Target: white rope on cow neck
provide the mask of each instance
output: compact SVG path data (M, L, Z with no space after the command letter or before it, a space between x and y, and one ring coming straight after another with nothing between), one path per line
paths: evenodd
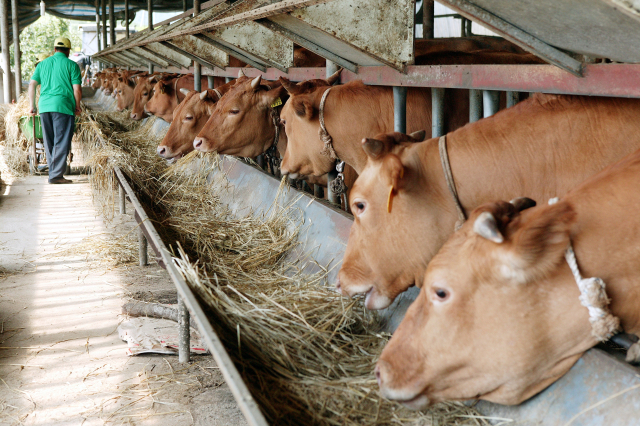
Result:
M621 330L620 319L612 315L608 307L610 300L607 296L605 287L607 286L602 279L597 277L585 278L581 276L574 250L570 242L565 254L565 258L570 268L581 293L579 299L582 305L588 309L590 322L592 327L592 335L599 341L605 341ZM553 198L548 201L550 205L558 202L558 198Z
M219 100L222 98L222 94L220 93L218 89L215 88L211 89L215 92L218 97L218 101Z
M455 230L460 229L466 220L466 215L461 205L453 177L448 155L445 134L439 138L439 154L445 178L449 191L452 196L458 215L458 220L455 225Z
M328 132L325 125L324 116L324 108L327 96L330 91L331 91L332 87L329 87L323 94L320 102L319 109L319 121L320 125L319 134L320 139L324 144L321 154L328 156L334 160L338 160L337 153L336 153L332 144L332 138Z

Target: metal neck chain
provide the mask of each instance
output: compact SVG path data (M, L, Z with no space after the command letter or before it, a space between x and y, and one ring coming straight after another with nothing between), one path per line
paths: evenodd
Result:
M275 134L273 142L271 146L264 153L267 160L271 168L273 173L275 173L275 170L280 167L281 160L277 148L281 127L281 123L278 110L273 107L269 107L271 119L275 129Z
M346 194L347 190L348 189L344 180L344 176L343 172L344 170L345 162L338 159L336 162L336 170L338 173L337 178L329 182L329 189L335 194L340 195Z

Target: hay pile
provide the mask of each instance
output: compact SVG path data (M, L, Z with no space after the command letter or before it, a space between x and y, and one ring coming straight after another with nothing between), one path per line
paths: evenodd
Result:
M158 139L149 135L149 125L127 128L126 122L108 126L114 119L113 113L90 114L94 136L89 132L82 138L92 169L91 181L99 203L108 218L113 216L115 183L111 169L116 164L128 175L141 200L149 206L152 220L160 224L157 228L166 243L170 243L179 254L175 260L186 279L205 303L212 323L270 423L281 425L319 424L324 425L388 425L392 424L439 425L485 425L490 424L473 410L458 403L440 404L425 412L413 412L379 397L373 367L389 336L378 332L376 316L363 308L361 301L343 298L325 286L325 274L308 275L300 272L300 266L286 261L285 257L297 243L297 233L301 224L294 219L289 207L276 202L267 213L237 218L220 201L220 194L226 190L224 177L208 180L209 173L218 167L217 159L192 152L171 168L154 154Z

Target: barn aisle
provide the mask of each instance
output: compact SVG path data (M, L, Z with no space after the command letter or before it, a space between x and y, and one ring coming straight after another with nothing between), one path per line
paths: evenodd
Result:
M55 424L83 425L104 424L213 424L237 425L246 424L210 356L196 358L196 363L186 370L174 357L153 356L129 357L125 355L126 344L118 337L117 328L122 318L119 314L132 289L140 290L140 280L152 290L157 280L167 283L166 273L158 267L98 267L96 262L71 252L60 256L55 254L74 247L86 236L110 232L92 204L91 191L86 176L72 176L74 185L48 185L45 177L30 176L3 187L4 195L0 197L0 265L5 273L0 278L0 424L50 425Z

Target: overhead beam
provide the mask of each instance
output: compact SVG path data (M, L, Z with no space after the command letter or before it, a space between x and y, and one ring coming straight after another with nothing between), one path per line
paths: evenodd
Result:
M172 65L163 59L158 55L153 52L146 51L139 47L134 47L130 49L130 53L140 56L148 61L161 68L166 68Z
M442 0L441 2L465 17L479 23L494 32L511 41L526 50L548 62L565 70L581 78L583 69L583 64L567 54L547 44L542 41L501 18L465 0Z
M225 45L216 41L205 35L201 34L193 34L193 38L194 37L218 49L223 51L229 55L234 57L242 61L263 72L267 70L267 67L262 63L256 61L255 59Z
M178 68L183 68L184 66L170 58L169 58L164 55L153 50L146 46L140 46L139 48L151 54L155 55L171 65L172 65Z
M176 46L175 46L168 42L160 42L160 44L187 58L188 58L200 65L211 68L215 68L215 65L196 56Z

